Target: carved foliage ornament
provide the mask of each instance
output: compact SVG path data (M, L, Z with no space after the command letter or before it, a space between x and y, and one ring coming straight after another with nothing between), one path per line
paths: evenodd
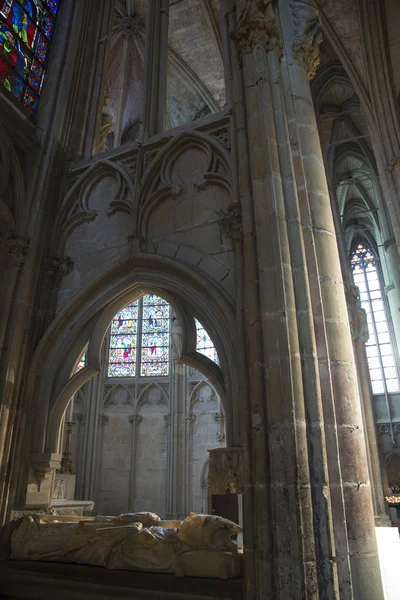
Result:
M272 0L258 0L254 2L249 2L242 17L239 21L237 29L230 34L236 45L239 52L244 54L252 52L257 45L260 45L268 52L275 49L280 50L280 35L279 30L276 24L272 8Z
M314 0L288 0L293 22L295 34L295 41L293 49L293 56L303 67L306 71L307 75L310 80L315 76L318 67L320 63L319 50L319 46L323 39L319 19L319 12L314 3Z
M400 434L400 423L382 423L377 425L377 429L378 435L382 436L383 435L391 435L392 432L395 435Z
M8 233L0 238L0 257L4 257L6 267L14 267L18 268L24 264L28 250L29 244L29 239L25 237L10 233Z
M208 451L210 455L209 468L209 493L214 494L224 494L228 493L239 494L243 492L241 456L241 452L240 448L221 448Z

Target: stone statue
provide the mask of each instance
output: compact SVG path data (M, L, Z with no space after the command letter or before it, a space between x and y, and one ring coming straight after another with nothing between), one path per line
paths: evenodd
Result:
M183 521L161 521L159 517L152 512L126 514L116 517L103 517L87 518L78 522L68 522L68 517L54 518L34 514L25 516L19 526L13 534L11 544L11 559L18 560L52 561L100 566L110 569L120 569L153 572L174 573L178 576L191 576L221 578L228 578L240 576L242 572L243 555L241 549L231 540L231 536L241 533L242 528L233 522L218 516L192 514Z
M176 316L173 316L171 322L171 331L172 347L175 359L178 360L181 358L183 349L183 333L178 320Z

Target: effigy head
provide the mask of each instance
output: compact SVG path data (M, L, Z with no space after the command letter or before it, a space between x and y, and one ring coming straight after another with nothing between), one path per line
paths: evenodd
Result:
M180 540L185 542L194 546L203 546L216 549L232 550L237 548L236 544L230 539L232 536L242 532L242 528L234 522L219 516L191 513L181 524L178 535Z
M149 527L157 525L160 520L161 520L159 516L154 513L150 512L137 512L135 513L125 513L118 516L113 519L114 523L120 525L126 525L137 522L142 523L143 527Z

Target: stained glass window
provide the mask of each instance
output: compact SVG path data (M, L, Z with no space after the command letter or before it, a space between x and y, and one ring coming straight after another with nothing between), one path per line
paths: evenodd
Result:
M219 358L217 352L211 339L209 335L200 322L196 320L197 339L196 350L201 353L208 357L212 361L219 365Z
M52 36L59 0L0 0L0 83L22 103L32 113L35 109L42 86L45 73L49 43Z
M75 370L75 373L83 369L87 364L87 353L83 354L78 363Z
M133 377L139 374L144 377L153 376L167 376L169 372L170 330L170 307L166 301L155 295L146 295L140 300L133 302L117 314L113 320L111 326L108 372L108 377Z
M140 372L141 376L156 376L169 375L169 306L166 301L159 297L154 295L146 295L143 299L142 334L141 341L141 367Z
M111 327L108 372L108 377L132 377L136 375L136 359L137 339L139 302L135 301L127 306L114 317Z
M359 287L361 304L367 314L369 337L366 347L368 362L373 394L379 394L395 392L399 392L399 382L386 314L377 265L376 257L371 249L360 243L352 253L351 263L355 285Z

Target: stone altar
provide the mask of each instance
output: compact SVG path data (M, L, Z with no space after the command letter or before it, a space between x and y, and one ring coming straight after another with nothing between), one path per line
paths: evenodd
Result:
M44 516L34 514L25 516L13 534L11 541L11 560L46 561L83 564L104 567L108 569L118 569L165 573L174 573L178 576L186 576L228 579L242 575L243 554L231 537L240 533L242 529L239 525L222 517L192 513L182 521L163 521L155 514L146 512L120 515L119 517L88 517L84 518Z

